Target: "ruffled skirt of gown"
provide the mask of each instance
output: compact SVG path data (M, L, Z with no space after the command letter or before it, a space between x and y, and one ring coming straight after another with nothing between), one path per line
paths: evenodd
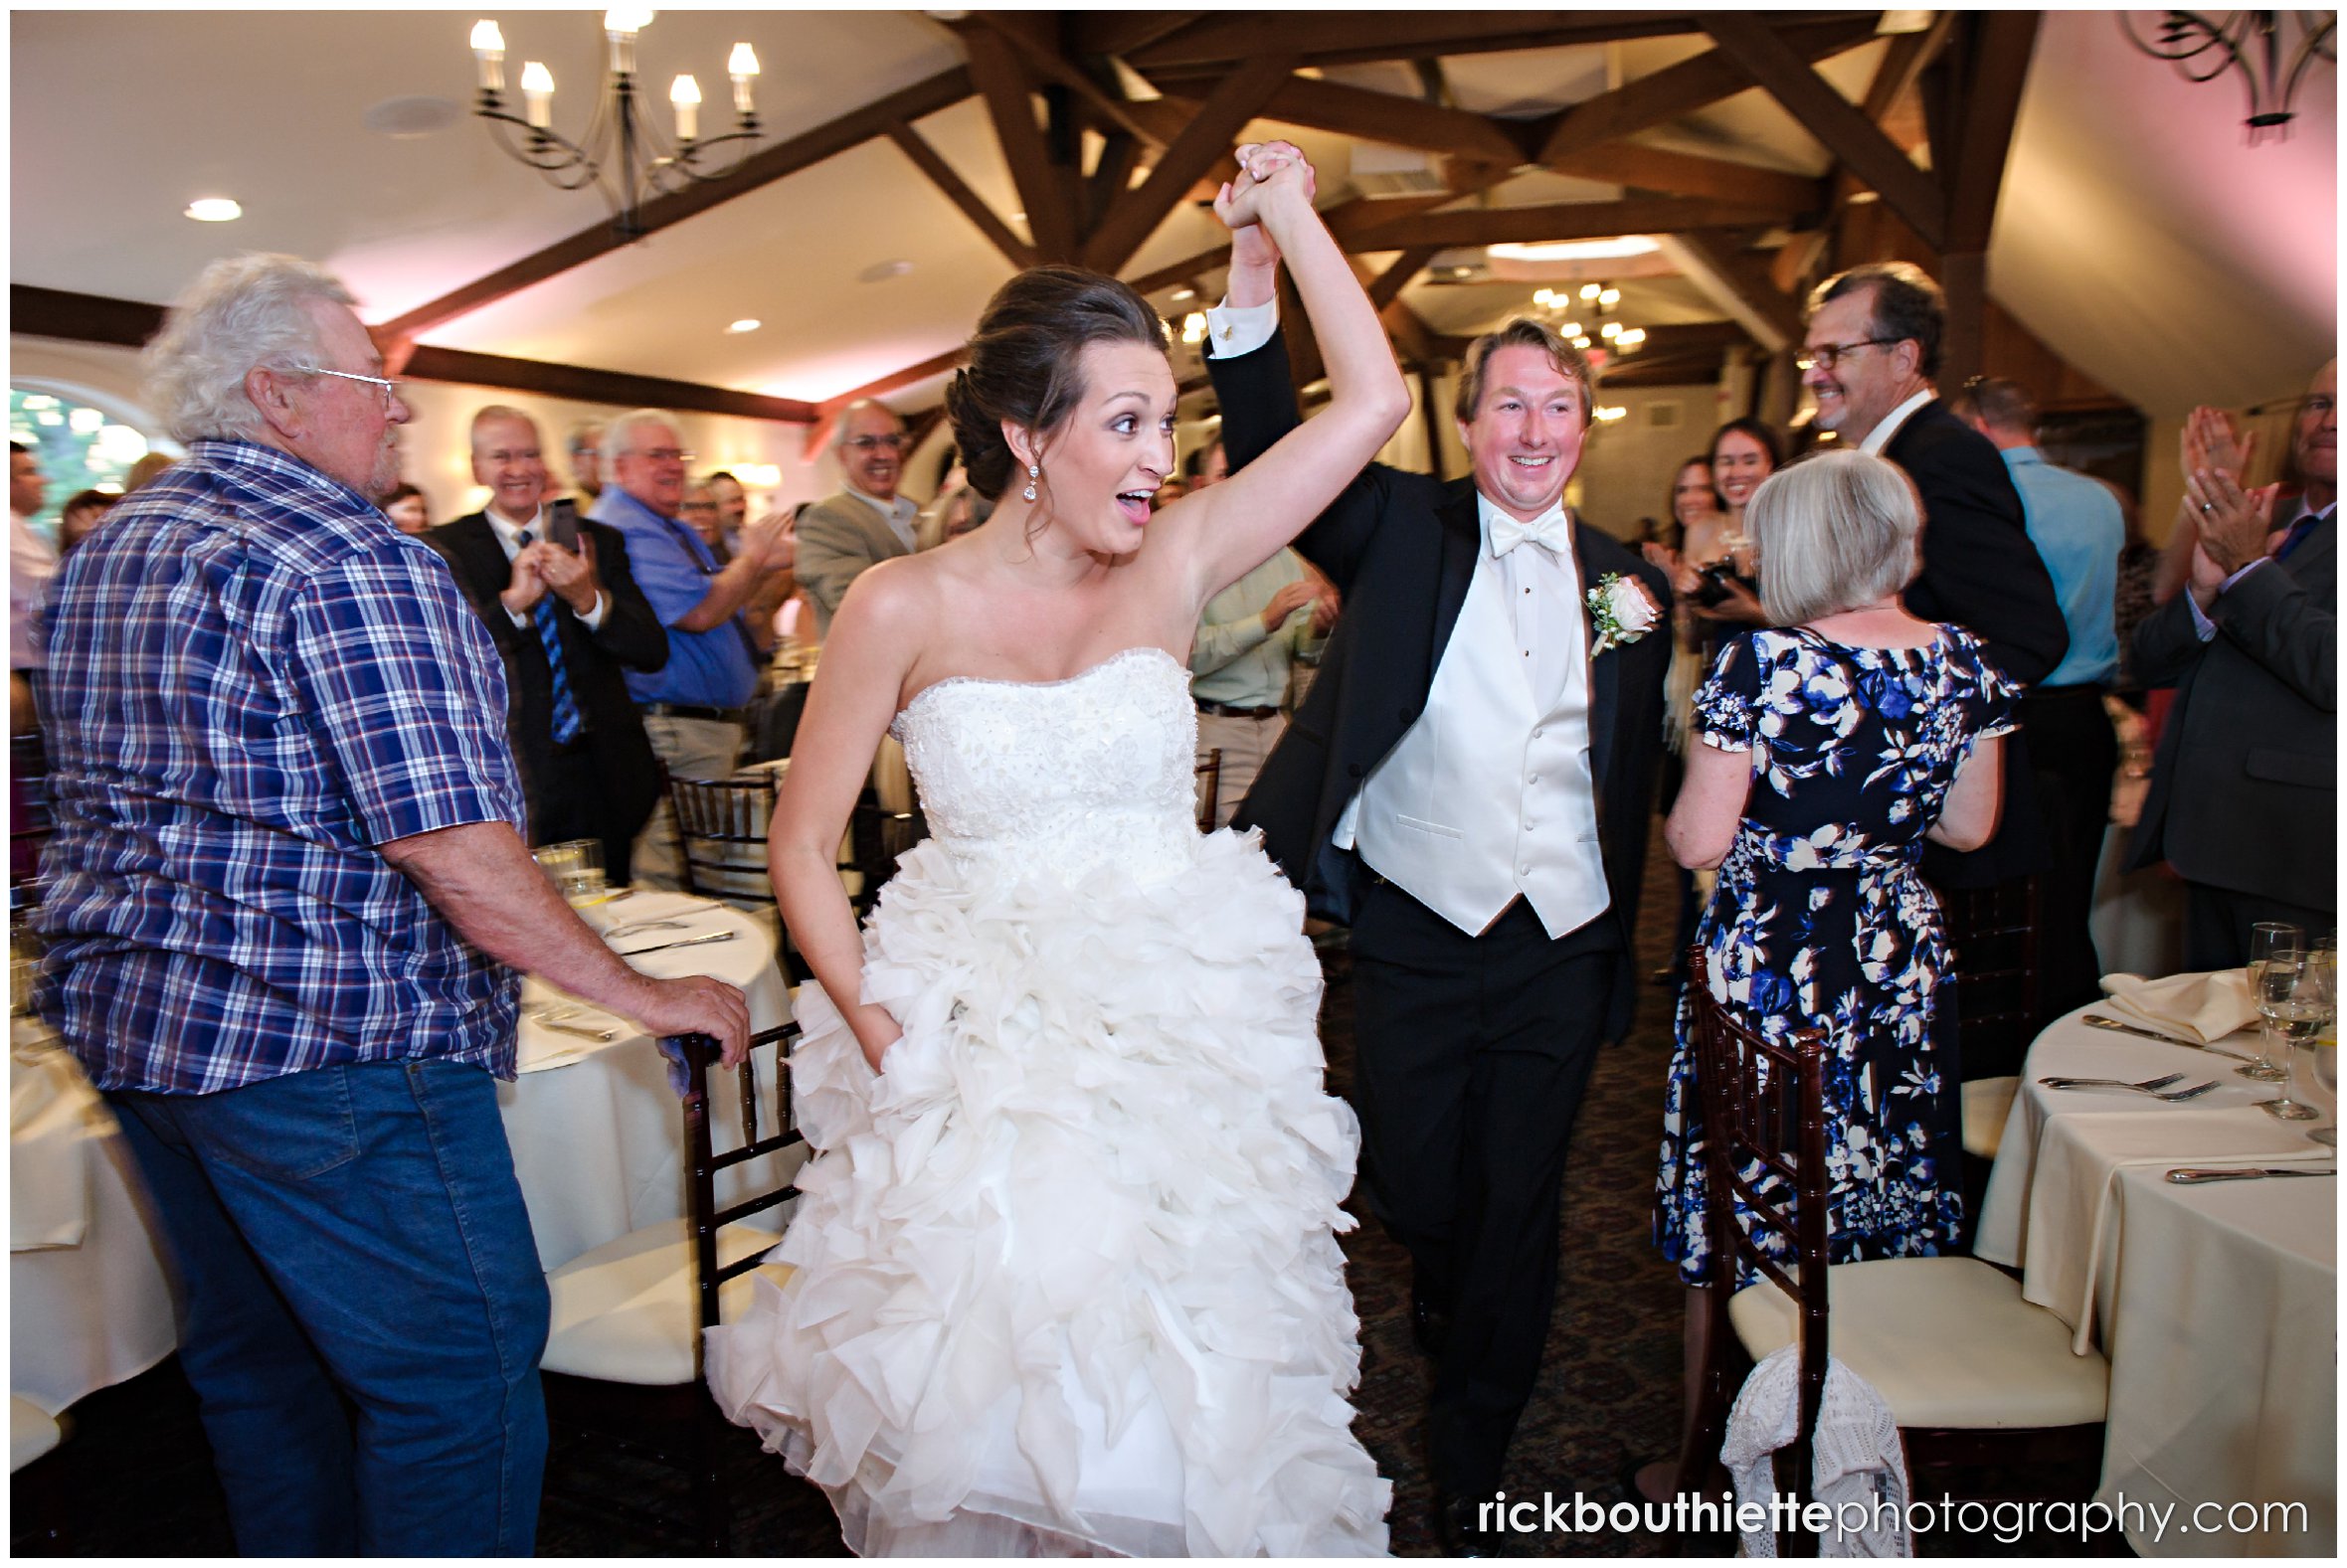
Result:
M877 1077L819 985L802 988L794 1086L801 1125L818 1153L803 1173L800 1208L774 1260L797 1268L787 1287L761 1285L748 1314L708 1335L707 1376L721 1407L831 1496L849 1546L863 1555L1336 1555L1383 1553L1390 1488L1351 1431L1358 1329L1335 1235L1354 1223L1338 1206L1352 1184L1358 1132L1350 1108L1325 1093L1316 1019L1321 979L1298 897L1249 839L1223 831L1200 840L1189 867L1148 884L1104 870L1069 884L958 860L931 841L907 855L865 933L867 998L886 1005L904 1027Z

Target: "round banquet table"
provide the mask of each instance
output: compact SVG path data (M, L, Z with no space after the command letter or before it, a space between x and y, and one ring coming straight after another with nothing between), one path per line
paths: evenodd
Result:
M160 1362L177 1346L174 1305L157 1227L151 1225L143 1183L112 1115L70 1054L37 1018L14 1018L11 1027L11 1154L10 1388L52 1416L99 1388L116 1385Z
M685 1214L680 1105L654 1041L631 1020L574 1003L532 978L524 983L515 1082L499 1085L500 1108L542 1262L549 1270L635 1229ZM791 1009L770 925L754 914L678 894L648 892L581 912L597 929L612 930L633 921L669 917L684 928L647 931L622 938L621 948L646 947L720 930L734 933L728 943L649 954L631 960L640 971L667 979L701 973L736 984L747 994L753 1033L787 1023ZM739 1096L712 1090L719 1148L741 1136ZM613 1032L613 1040L601 1043L548 1027L549 1022ZM760 1087L771 1092L775 1069L771 1046L759 1053ZM569 1016L539 1017L535 1011L560 1004L582 1006ZM736 1182L750 1182L763 1173L748 1165L725 1173ZM793 1150L779 1174L787 1176L803 1153ZM721 1201L735 1188L721 1185Z
M2262 1178L2181 1186L2165 1179L2173 1167L2247 1165L2336 1171L2336 1151L2305 1136L2308 1130L2336 1126L2335 1097L2307 1083L2299 1091L2323 1113L2316 1123L2280 1123L2254 1107L2276 1089L2236 1075L2238 1062L2189 1046L2094 1030L2079 1022L2087 1007L2051 1024L2032 1047L2001 1140L1975 1240L1978 1257L2023 1270L2023 1295L2073 1325L2078 1350L2098 1341L2112 1368L2099 1502L2145 1506L2120 1520L2141 1555L2336 1555L2336 1176ZM2175 1088L2215 1079L2220 1089L2195 1101L2172 1104L2121 1091L2053 1091L2037 1081L2058 1074L2142 1081L2171 1071L2188 1074ZM2216 1043L2248 1054L2255 1038L2247 1032ZM2225 1528L2224 1506L2244 1503L2268 1506L2244 1510Z

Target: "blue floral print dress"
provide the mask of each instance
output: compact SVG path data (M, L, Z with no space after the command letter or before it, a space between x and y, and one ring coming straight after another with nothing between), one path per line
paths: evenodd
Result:
M1959 1090L1951 1036L1937 1021L1954 1010L1939 906L1917 870L1926 831L1936 821L1960 764L1976 741L2010 733L2017 690L1963 628L1940 625L1935 644L1914 649L1837 645L1804 628L1750 631L1728 641L1695 703L1694 734L1710 746L1752 753L1752 789L1697 937L1709 956L1713 993L1772 1039L1814 1026L1826 1029L1830 1253L1833 1263L1954 1253L1963 1245ZM1656 1220L1658 1244L1692 1285L1711 1281L1692 1004L1683 996L1667 1093Z

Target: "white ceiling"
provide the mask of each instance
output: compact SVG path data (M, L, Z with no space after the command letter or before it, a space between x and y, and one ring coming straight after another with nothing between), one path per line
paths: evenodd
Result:
M556 127L578 130L603 49L597 12L19 11L10 18L12 280L144 301L166 301L216 255L277 249L316 258L346 277L371 321L383 321L600 221L593 195L557 192L497 150L470 110L474 66L465 41L476 16L500 20L512 83L528 58L554 70ZM2240 93L2227 84L2190 87L2124 48L2109 13L2050 13L2030 76L1990 260L1992 291L2040 337L2100 383L2154 413L2266 397L2295 383L2327 352L2336 321L2336 77L2318 70L2295 137L2254 150L2240 144ZM1010 266L894 147L874 141L441 326L425 342L821 401L953 347ZM723 62L737 38L760 52L759 106L770 134L788 137L961 63L953 32L917 12L662 12L639 40L640 71L664 126L666 82L682 70L699 77L709 124L726 121ZM1694 37L1453 59L1444 68L1460 107L1528 114L1584 97L1699 51ZM1825 153L1757 89L1653 135L1657 144L1809 174L1826 168ZM931 116L919 127L984 199L1006 217L1018 204L983 109L975 98ZM1439 331L1474 330L1530 288L1417 283L1406 296ZM1647 322L1717 318L1720 313L1684 279L1624 280L1629 305ZM1217 244L1212 217L1187 206L1172 216L1126 269L1141 273ZM369 131L363 116L385 99L438 97L453 111L446 129L404 140ZM1501 188L1504 203L1603 198L1610 188L1535 175ZM1351 150L1342 138L1293 133L1322 164L1324 191L1344 183ZM1822 68L1851 97L1862 94L1880 49L1872 44ZM190 198L226 194L246 205L244 222L203 226L180 216ZM1328 73L1357 86L1414 92L1407 70L1373 66ZM913 263L906 274L866 283L857 274L891 260ZM766 323L758 333L728 337L724 325L746 315ZM932 403L933 389L914 385L893 401Z

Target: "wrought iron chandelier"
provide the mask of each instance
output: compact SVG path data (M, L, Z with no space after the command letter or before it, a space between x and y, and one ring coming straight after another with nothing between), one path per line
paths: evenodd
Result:
M1535 292L1529 314L1546 323L1581 350L1592 354L1600 368L1610 356L1633 354L1646 340L1645 329L1626 326L1611 314L1622 298L1618 288L1603 282L1582 283L1577 290L1541 288Z
M2153 39L2140 37L2127 11L2117 14L2123 35L2140 52L2169 63L2186 79L2201 84L2238 71L2248 91L2250 112L2246 120L2251 146L2270 136L2284 136L2295 111L2291 103L2305 76L2318 60L2335 66L2335 12L2239 11L2227 13L2162 12ZM2294 47L2287 46L2284 35L2294 26L2298 38Z
M553 77L541 62L526 62L520 76L523 114L511 113L504 96L504 41L496 21L482 19L472 29L470 45L478 67L479 94L475 108L502 149L564 191L595 185L611 207L614 232L626 243L641 238L640 208L651 199L694 183L719 180L740 168L761 136L753 95L760 65L749 43L736 43L727 64L737 121L734 130L706 139L699 137L700 90L694 77L680 74L669 88L675 134L672 143L661 136L637 105L634 50L637 33L657 15L649 9L614 9L604 14L609 70L586 132L575 142L552 131Z

